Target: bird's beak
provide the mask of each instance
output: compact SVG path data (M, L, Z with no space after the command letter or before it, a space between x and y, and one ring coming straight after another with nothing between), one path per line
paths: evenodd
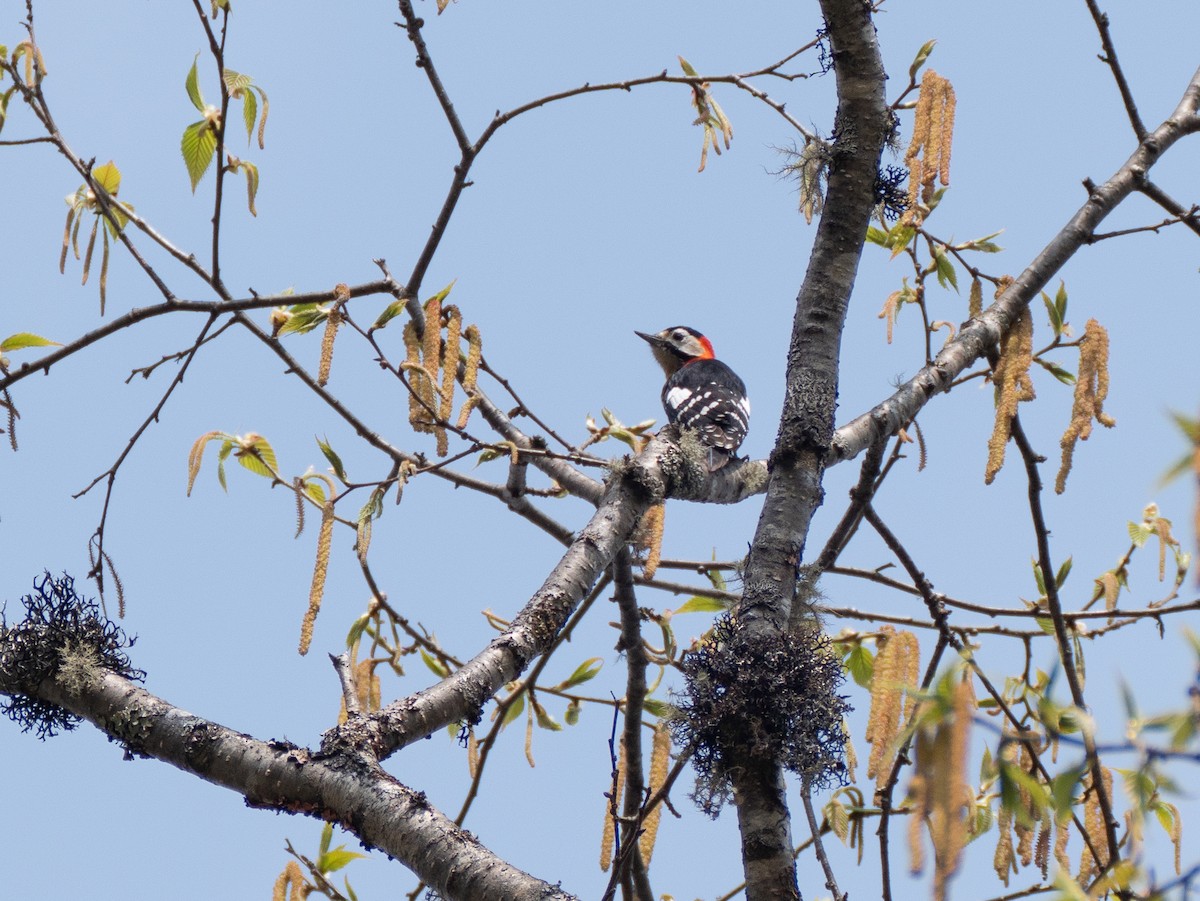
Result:
M663 339L657 335L643 333L635 330L634 333L649 343L653 347L658 347L663 345Z

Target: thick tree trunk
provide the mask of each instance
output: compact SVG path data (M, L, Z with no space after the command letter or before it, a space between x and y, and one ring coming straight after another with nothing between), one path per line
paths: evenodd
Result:
M748 561L738 624L751 635L766 635L787 629L797 574L812 514L822 499L822 477L834 429L841 334L874 200L881 151L891 123L884 96L885 77L868 4L858 0L821 0L832 51L839 101L825 203L806 277L798 295L788 360L785 400L776 445L771 458L768 490ZM788 813L779 765L733 765L734 794L738 809L749 901L799 898Z

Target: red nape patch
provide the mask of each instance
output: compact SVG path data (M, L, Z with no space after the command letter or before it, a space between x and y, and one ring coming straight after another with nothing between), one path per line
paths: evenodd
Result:
M711 342L707 337L700 335L698 339L702 347L702 352L698 359L714 359L715 356Z

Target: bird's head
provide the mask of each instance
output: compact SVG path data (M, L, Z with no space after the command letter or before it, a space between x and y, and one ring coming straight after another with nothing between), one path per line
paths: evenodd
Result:
M634 332L649 343L656 359L669 377L684 365L697 360L715 358L711 342L697 330L684 326L674 326L653 334Z

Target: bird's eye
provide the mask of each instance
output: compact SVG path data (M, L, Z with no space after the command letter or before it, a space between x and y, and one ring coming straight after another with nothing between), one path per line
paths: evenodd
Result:
M681 330L675 330L671 336L673 340L680 341L684 340L686 334Z

